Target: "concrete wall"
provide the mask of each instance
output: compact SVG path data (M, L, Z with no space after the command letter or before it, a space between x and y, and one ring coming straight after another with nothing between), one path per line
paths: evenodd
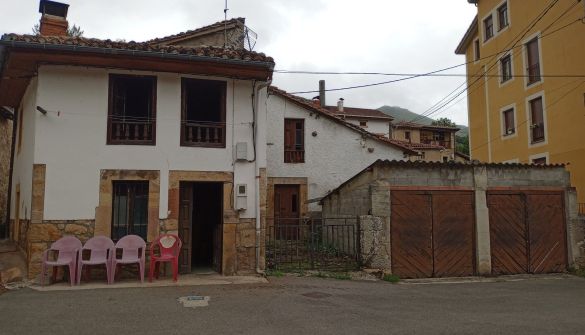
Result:
M322 197L348 179L378 159L402 160L403 156L402 150L369 138L364 139L361 134L327 118L303 108L278 95L271 94L268 99L267 126L268 158L268 177L306 177L308 181L308 200ZM305 119L305 163L284 163L284 118ZM309 203L309 211L321 211L321 206L317 203ZM373 152L369 152L369 148L373 148Z
M203 79L225 80L227 84L226 119L226 148L180 147L181 75L177 74L125 71L58 66L40 66L36 103L50 112L46 116L29 109L25 110L28 166L32 167L30 148L34 145L34 164L46 164L46 180L44 218L50 220L93 218L98 204L100 170L151 170L160 171L160 188L167 191L169 170L200 171L233 171L234 184L248 184L248 209L240 214L243 219L256 217L255 170L254 163L235 162L233 148L236 142L246 142L248 146L248 158L253 159L252 100L252 82L207 77ZM155 146L120 145L106 145L108 105L108 77L109 73L121 73L151 75L157 76L157 126ZM265 93L260 98L258 113L258 164L260 168L266 167L265 142ZM160 197L159 216L162 220L168 216L168 193L163 190ZM18 171L29 168L18 164Z

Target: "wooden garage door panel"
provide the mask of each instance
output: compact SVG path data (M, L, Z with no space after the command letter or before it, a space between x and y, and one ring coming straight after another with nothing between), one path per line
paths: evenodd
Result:
M535 273L542 273L561 272L565 270L567 266L566 259L566 251L562 194L529 194L527 197L527 208L530 249L530 272Z
M528 261L525 220L524 196L521 194L489 194L488 198L492 268L492 273L497 274L511 274L526 273Z
M433 238L434 260L434 277L446 277L469 276L474 275L474 222L473 193L465 192L443 192L433 194Z
M432 242L432 216L430 203L431 199L429 195L423 193L407 192L392 192L391 199L391 253L393 273L403 278L422 278L431 277L433 273Z

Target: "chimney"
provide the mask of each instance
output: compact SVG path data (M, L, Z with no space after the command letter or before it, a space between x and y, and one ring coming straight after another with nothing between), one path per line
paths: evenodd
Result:
M323 109L326 105L325 96L325 80L320 80L319 83L319 98L321 107L323 107Z
M320 106L320 97L318 96L316 96L312 98L312 101L315 106Z
M337 106L338 112L343 112L344 110L344 99L342 98L340 98L337 103Z
M48 36L67 36L68 25L67 18L66 20L69 5L67 4L46 0L40 0L39 13L41 13L40 27L39 31L41 35Z

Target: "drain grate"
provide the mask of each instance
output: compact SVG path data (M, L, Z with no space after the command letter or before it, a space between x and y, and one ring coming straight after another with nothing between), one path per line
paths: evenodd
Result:
M191 296L187 296L178 298L178 302L183 304L183 307L190 308L205 307L209 305L210 297L208 296L200 296L195 295Z

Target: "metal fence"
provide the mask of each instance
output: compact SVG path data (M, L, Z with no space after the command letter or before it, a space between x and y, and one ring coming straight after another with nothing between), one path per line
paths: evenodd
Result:
M276 269L284 271L309 270L344 271L359 269L358 259L359 251L357 218L351 218L272 218L267 220L266 247L266 260L268 269Z

